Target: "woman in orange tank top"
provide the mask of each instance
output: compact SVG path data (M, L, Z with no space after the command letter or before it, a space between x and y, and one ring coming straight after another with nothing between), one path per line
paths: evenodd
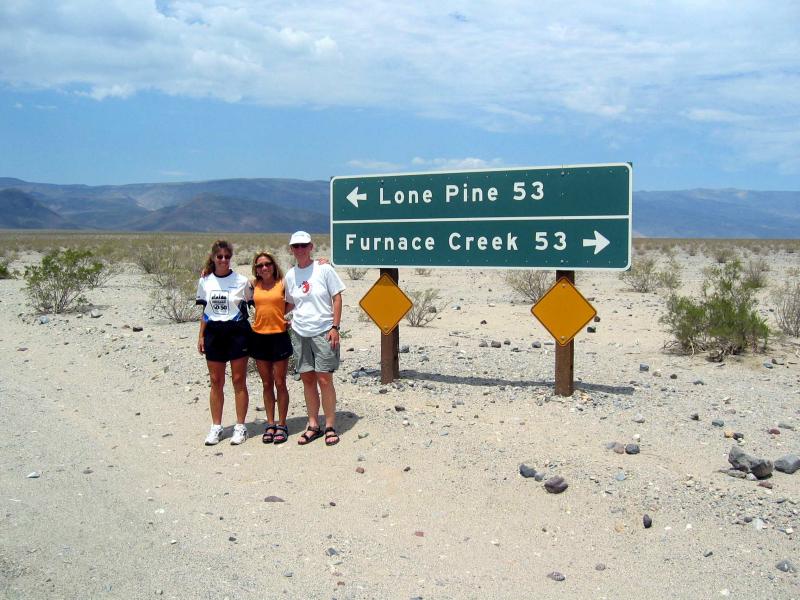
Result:
M283 444L288 438L287 420L289 397L286 380L288 360L292 353L292 345L287 331L286 306L284 296L283 271L269 252L260 252L253 258L252 269L254 277L253 288L253 303L255 307L255 317L252 327L252 335L250 343L250 354L256 361L258 371L262 381L264 406L267 414L267 423L261 440L265 443ZM277 401L278 413L276 422L275 407Z

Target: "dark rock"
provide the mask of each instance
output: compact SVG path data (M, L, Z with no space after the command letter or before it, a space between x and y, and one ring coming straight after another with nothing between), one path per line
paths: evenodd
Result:
M644 528L648 529L652 527L652 519L648 514L644 514L642 519Z
M650 369L649 365L645 363L640 363L639 367L639 371L642 372L648 372Z
M399 353L409 353L410 351L410 347L407 345L403 345L399 347Z
M556 571L553 571L546 576L549 578L555 581L560 582L565 580L565 576L561 573Z
M134 325L136 326L132 326L132 331L135 332L141 332L143 331L143 327L142 326L138 326Z
M716 419L712 420L712 425L718 427L723 427L724 425L724 421L720 419Z
M797 571L795 567L792 563L787 560L782 560L775 565L777 569L783 572L792 573L796 573Z
M365 473L365 469L364 468L359 466L354 470L358 473L361 474Z
M541 342L539 341L536 341L532 342L532 348L537 349L541 348L542 346Z
M274 496L269 496L265 497L264 501L266 502L273 503L273 502L280 503L285 502L285 500L277 496L272 495Z
M596 327L592 326L588 326L587 329L587 333L596 333Z
M734 468L747 473L752 473L757 479L763 479L771 476L774 466L770 460L752 456L746 453L737 446L733 446L729 452L728 461Z
M695 421L699 421L699 415L698 413L694 413L691 415L691 419Z
M331 547L330 547L324 553L328 556L334 556L339 555L339 553L335 548Z
M713 555L713 551L711 550L706 550L703 554L704 557L707 558Z
M638 444L632 444L634 443L630 444L625 445L625 453L631 455L639 454L640 450Z
M480 324L482 325L486 325L487 323L487 321L485 320L481 320Z
M550 493L555 494L559 494L565 491L569 486L562 476L554 476L547 480L544 484L545 489Z
M768 428L768 433L774 435L780 435L780 429L774 427L769 429Z
M595 565L595 570L599 571L603 571L607 568L605 564L603 563L599 563Z
M675 380L677 379L677 374L674 373L669 375L670 379Z
M403 412L407 409L404 406L400 405L395 405L394 408L396 412Z
M776 460L774 464L776 470L788 474L793 474L800 469L800 457L796 455L786 455Z
M773 488L773 484L771 482L767 481L759 481L758 486L768 489L772 489Z
M502 344L500 341L493 340L490 344L492 348L501 348Z
M737 441L744 439L744 434L740 432L734 432L733 435L733 439Z
M530 467L523 463L519 465L519 472L522 477L527 478L534 478L538 472L534 468Z
M488 343L484 340L483 340L479 343L479 347L488 347Z
M595 316L592 321L596 323L601 321L601 317L599 316Z

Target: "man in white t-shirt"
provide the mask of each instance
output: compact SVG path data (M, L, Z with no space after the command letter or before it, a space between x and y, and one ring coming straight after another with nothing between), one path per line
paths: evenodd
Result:
M340 339L339 332L342 308L341 292L346 288L331 265L317 263L311 259L313 244L308 232L298 231L291 236L289 244L297 264L286 273L284 280L286 302L294 307L292 322L292 337L295 367L301 376L308 415L307 429L298 440L299 445L304 445L324 435L326 444L332 446L340 441L335 428L336 393L333 382L333 373L339 366ZM318 420L320 402L325 416L325 431L321 430Z

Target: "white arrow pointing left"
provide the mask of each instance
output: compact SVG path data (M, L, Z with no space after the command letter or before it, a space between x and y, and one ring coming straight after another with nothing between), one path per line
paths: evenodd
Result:
M346 196L347 200L355 207L358 208L358 202L363 201L367 199L367 194L365 193L358 194L358 185Z
M597 231L595 229L594 234L594 239L582 239L584 247L590 246L594 246L594 254L597 254L610 244L609 240Z

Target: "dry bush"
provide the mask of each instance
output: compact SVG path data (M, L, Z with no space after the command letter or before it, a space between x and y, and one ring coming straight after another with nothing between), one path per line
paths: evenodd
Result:
M526 270L511 270L506 273L505 278L506 284L515 292L522 296L529 301L535 303L550 289L554 282L554 274L550 271Z
M412 308L406 313L405 318L412 327L423 327L436 318L442 307L436 305L440 299L439 292L431 287L423 291L413 291L409 294L413 304Z
M712 256L716 263L721 264L725 264L735 259L736 257L736 251L732 248L726 245L718 245L714 247Z
M352 267L346 267L345 271L347 275L350 280L361 280L365 276L369 269L364 268Z
M431 275L432 271L432 269L428 268L424 268L418 267L414 269L415 274L420 276L427 277Z
M744 282L751 287L758 289L766 287L767 283L767 277L766 273L770 270L770 265L768 261L763 258L759 257L760 258L750 259L744 268L743 279Z
M782 288L778 289L774 294L775 312L776 317L779 328L785 333L796 337L800 335L800 281L787 281Z
M645 256L641 256L633 260L631 266L627 271L623 271L619 276L621 280L631 287L634 291L644 293L654 291L658 285L658 273L656 269L656 260L650 257Z

